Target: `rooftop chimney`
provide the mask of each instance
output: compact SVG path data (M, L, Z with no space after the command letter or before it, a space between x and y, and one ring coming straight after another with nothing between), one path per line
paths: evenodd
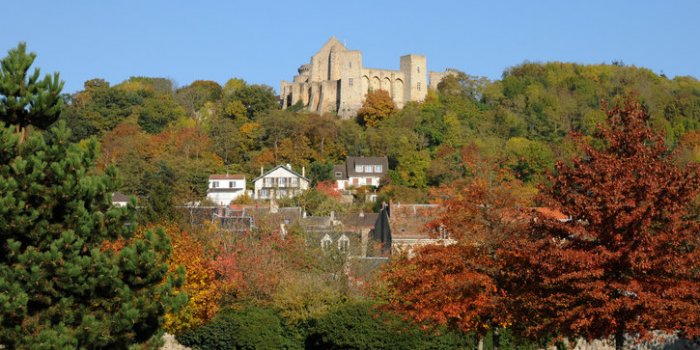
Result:
M302 170L302 177L305 177L305 168L303 165Z
M263 176L264 172L264 169L262 165L260 168L260 176Z

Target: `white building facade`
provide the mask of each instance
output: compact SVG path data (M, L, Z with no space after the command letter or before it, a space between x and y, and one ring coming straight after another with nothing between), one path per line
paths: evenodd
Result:
M254 193L253 195L255 199L277 199L294 197L309 189L310 182L305 176L305 170L303 167L301 175L293 170L290 164L286 165L280 165L264 173L259 177L254 180Z
M233 201L245 194L246 190L246 182L245 175L239 174L216 174L210 176L208 184L207 198L219 205L227 206Z

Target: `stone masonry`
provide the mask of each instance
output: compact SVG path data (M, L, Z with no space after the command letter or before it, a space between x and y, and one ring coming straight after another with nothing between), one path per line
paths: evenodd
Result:
M312 56L310 62L301 66L292 82L282 81L280 85L280 96L282 108L287 108L301 102L308 111L320 114L335 113L342 118L352 118L361 106L368 91L381 89L388 91L397 107L402 108L407 101L421 101L426 97L428 86L437 86L437 81L429 83L425 56L421 55L411 54L400 57L400 70L366 68L362 64L362 53L358 50L349 50L334 37L331 37L316 54ZM441 79L445 74L430 72L431 78Z

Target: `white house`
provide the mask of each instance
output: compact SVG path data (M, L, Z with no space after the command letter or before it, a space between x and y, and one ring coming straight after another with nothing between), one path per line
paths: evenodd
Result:
M254 199L264 199L293 197L298 195L309 188L310 182L305 176L305 170L303 167L301 175L292 169L291 165L280 165L264 173L261 168L261 174L258 178L254 179Z
M214 174L209 177L207 196L207 198L219 205L229 205L234 200L238 198L244 194L246 189L246 184L245 175L237 174Z
M112 194L112 205L116 207L126 207L130 200L130 198L124 194L120 192L116 192Z
M388 171L388 161L387 157L347 157L345 164L337 165L333 168L338 190L346 190L355 187L366 186L379 187L381 179L387 175Z

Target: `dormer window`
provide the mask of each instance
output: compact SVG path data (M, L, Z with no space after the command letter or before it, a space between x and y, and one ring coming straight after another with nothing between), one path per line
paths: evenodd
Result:
M356 165L355 168L355 172L362 173L360 172L364 172L364 169L362 165Z
M381 173L382 171L382 165L375 165L374 168L374 172L377 173Z
M342 173L340 172L335 172L335 176L338 178L342 177Z
M321 248L324 250L326 250L330 248L332 241L332 240L328 234L327 234L322 238L321 243Z

